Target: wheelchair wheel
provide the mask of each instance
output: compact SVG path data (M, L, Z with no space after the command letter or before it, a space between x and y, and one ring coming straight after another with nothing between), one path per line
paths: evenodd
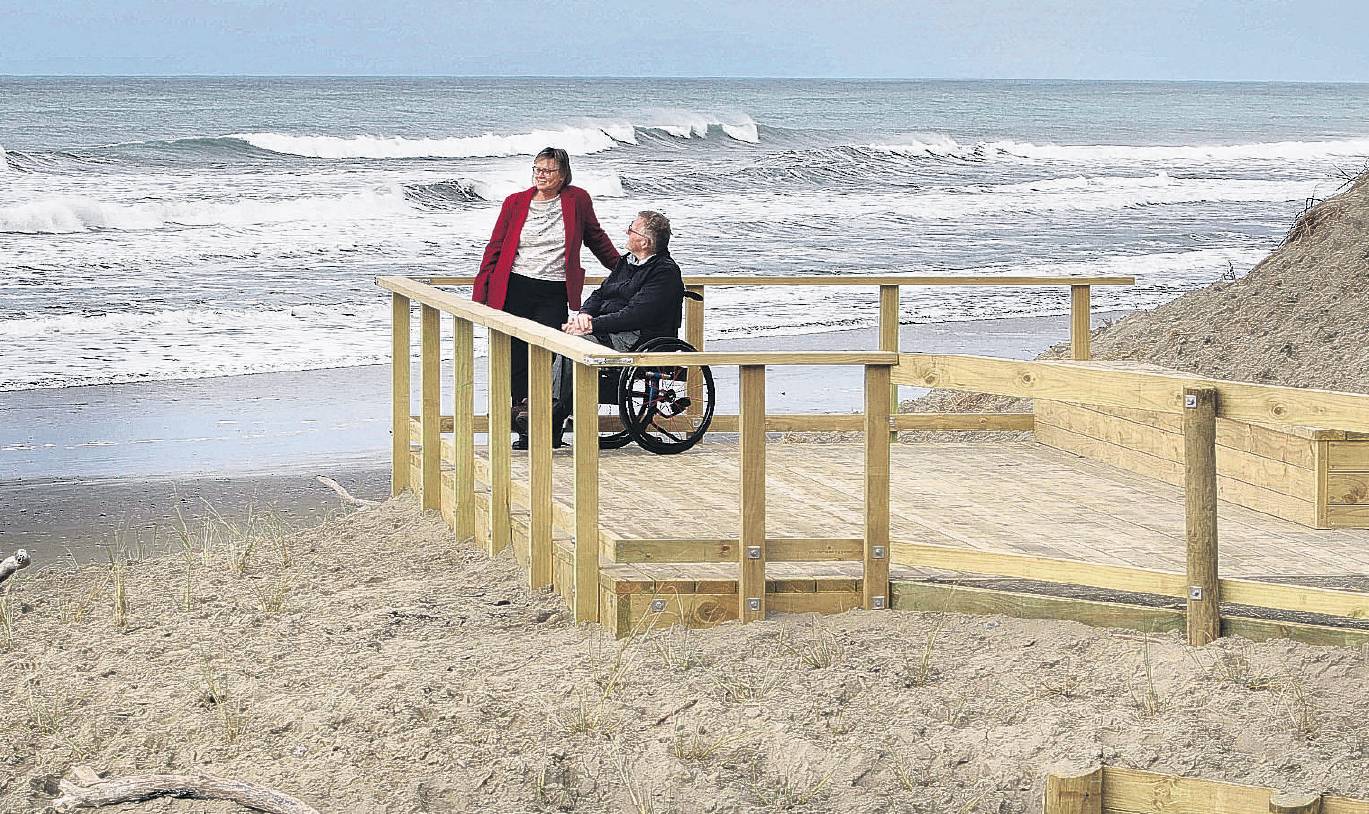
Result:
M715 403L715 390L711 370L706 366L671 365L630 367L622 370L619 391L619 410L627 432L642 448L657 454L678 454L691 448L702 438L712 420ZM663 337L641 344L633 352L691 352L695 349L686 342L672 337ZM691 378L695 383L696 393L691 397Z

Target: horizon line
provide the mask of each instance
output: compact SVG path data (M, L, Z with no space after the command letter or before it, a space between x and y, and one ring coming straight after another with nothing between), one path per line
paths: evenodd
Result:
M0 73L0 79L459 79L650 80L717 81L729 80L756 81L881 82L976 82L1204 84L1359 85L1369 84L1367 80L1156 78L989 77L957 76L894 77L884 76L808 76L652 74L634 75L602 74L508 74L304 73L141 73L127 74L105 73Z

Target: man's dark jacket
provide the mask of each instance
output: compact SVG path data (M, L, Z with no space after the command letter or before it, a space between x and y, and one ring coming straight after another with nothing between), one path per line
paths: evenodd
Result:
M629 254L624 254L603 284L588 297L580 311L593 317L593 332L597 335L640 330L642 340L663 336L677 336L681 322L681 307L685 292L680 269L668 253L658 253L639 266L628 262Z

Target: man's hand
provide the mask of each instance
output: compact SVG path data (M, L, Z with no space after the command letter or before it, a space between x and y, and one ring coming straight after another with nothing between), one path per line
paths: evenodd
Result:
M561 327L564 332L574 335L586 335L592 333L592 319L588 314L582 313L576 313L571 316L569 321Z

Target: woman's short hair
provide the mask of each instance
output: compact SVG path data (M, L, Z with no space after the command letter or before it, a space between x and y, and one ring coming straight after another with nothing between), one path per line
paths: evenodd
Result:
M562 182L562 187L570 184L572 180L572 174L568 152L563 148L546 147L536 154L534 161L546 159L554 160L558 167Z
M644 210L637 213L642 222L643 227L652 239L653 248L656 253L667 253L671 235L671 228L669 220L659 212L648 210Z

